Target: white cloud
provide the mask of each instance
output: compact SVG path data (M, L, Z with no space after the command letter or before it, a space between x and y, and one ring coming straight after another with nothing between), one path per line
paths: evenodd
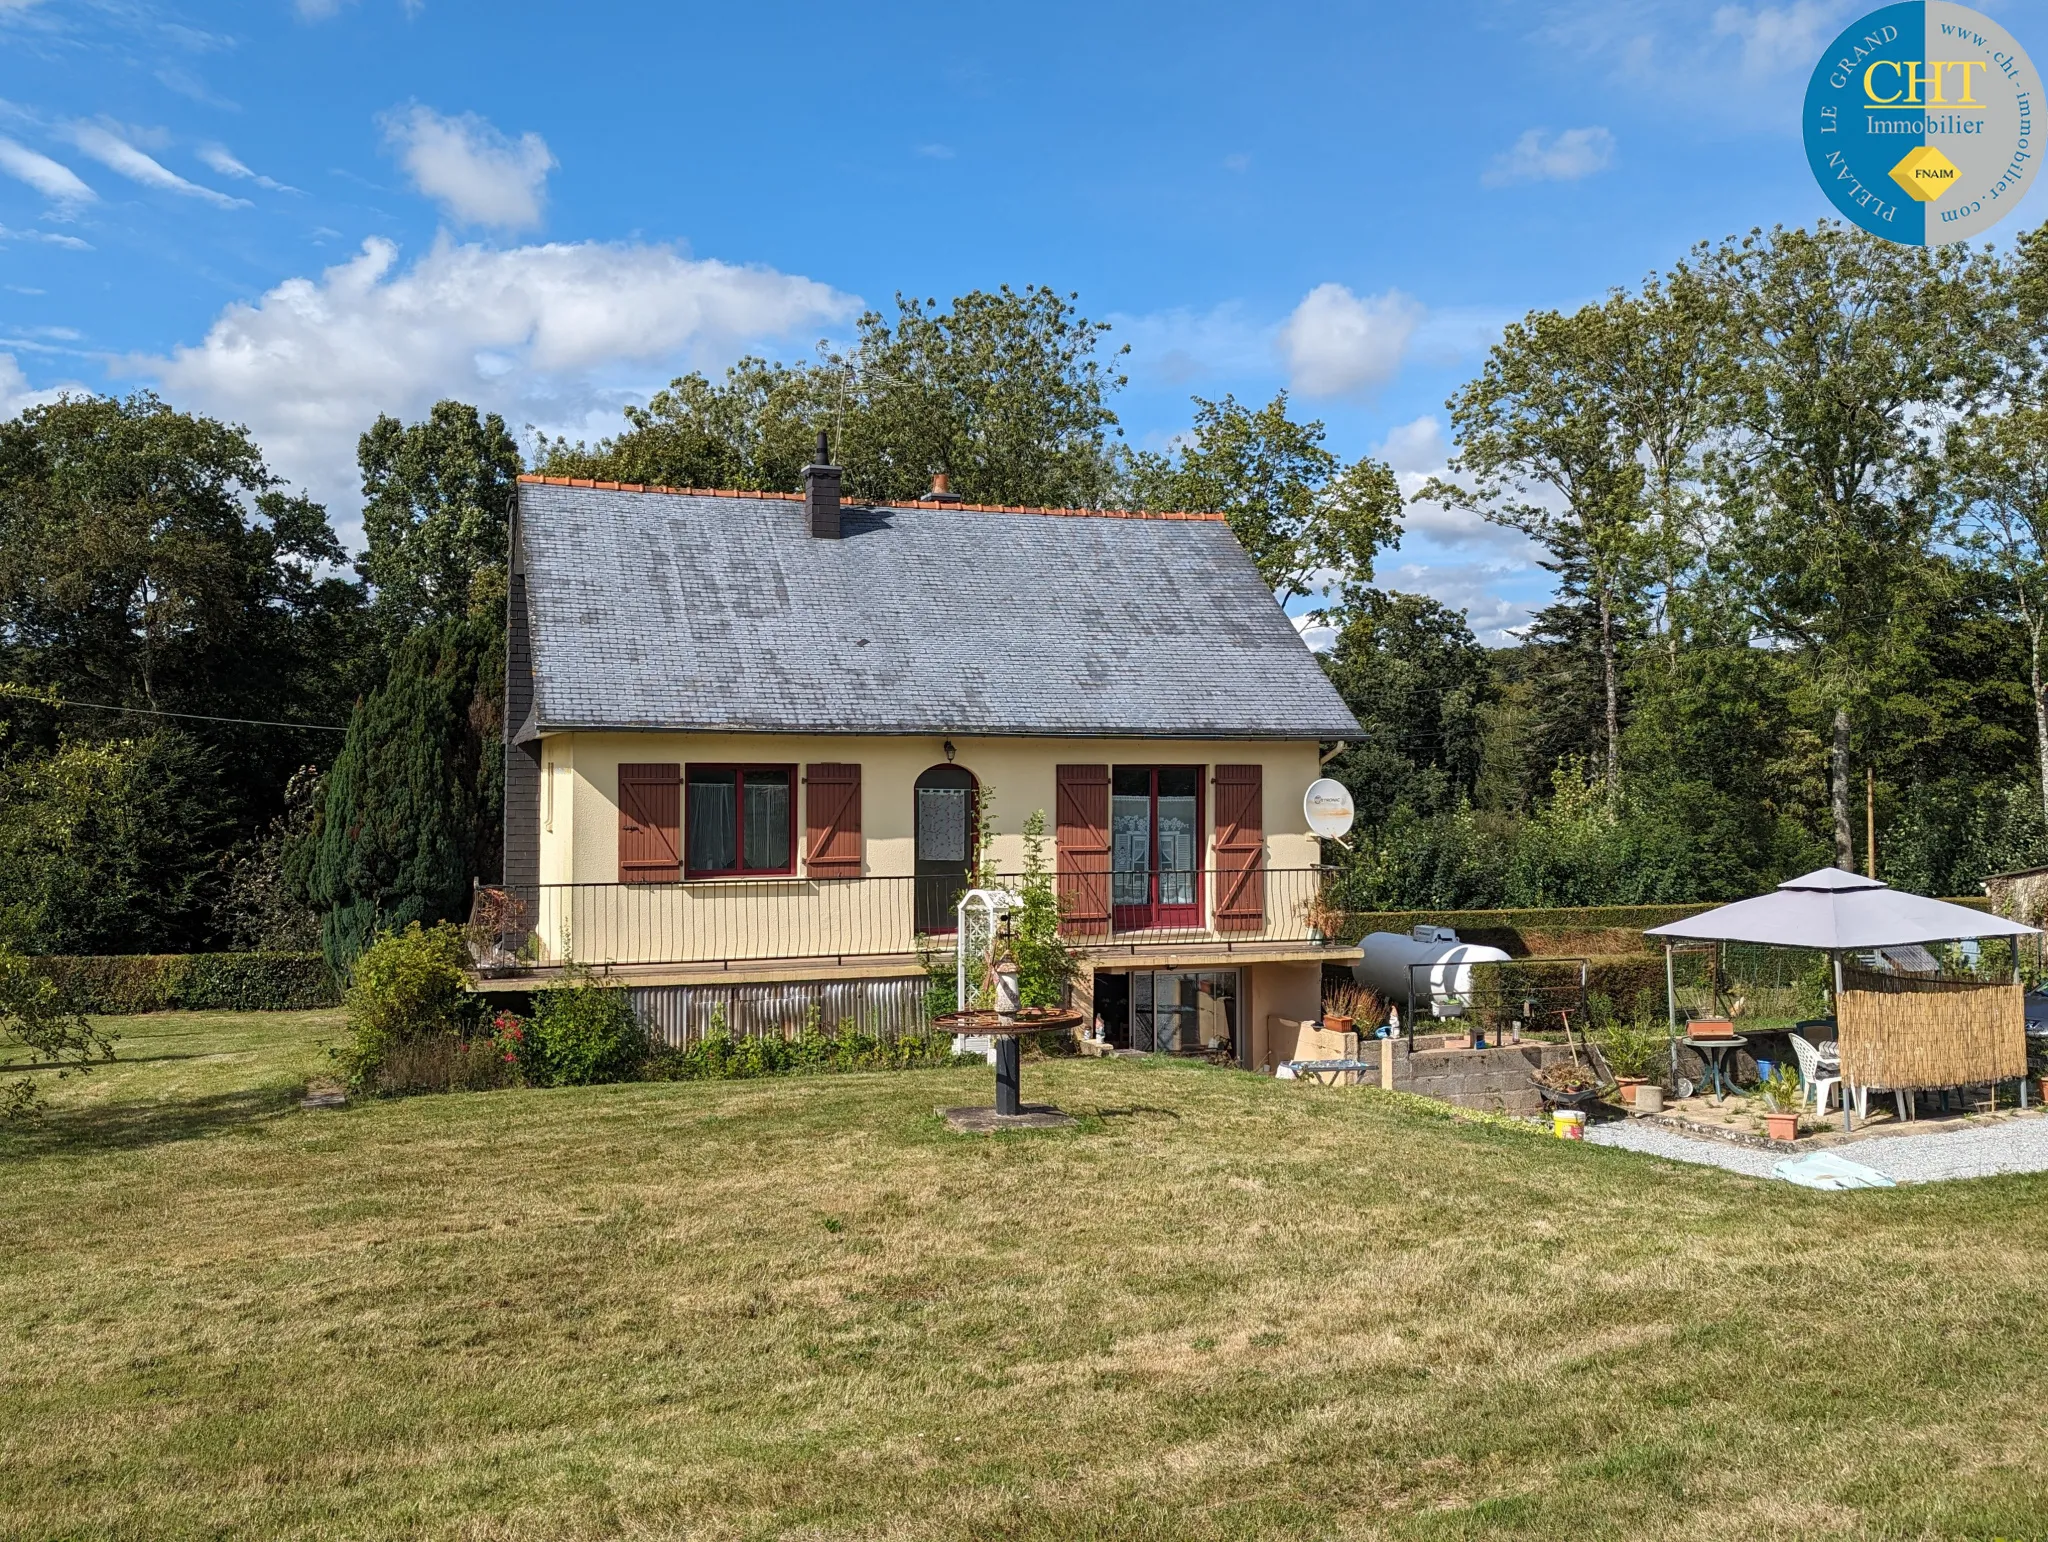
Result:
M239 180L248 180L267 190L286 192L300 191L255 172L220 144L208 144L200 147L197 153L200 160L218 174Z
M30 407L55 400L62 394L89 394L83 386L68 383L46 388L32 388L14 356L8 353L0 353L0 420L11 419Z
M1568 129L1551 137L1545 130L1532 128L1524 132L1510 150L1497 157L1482 178L1484 185L1498 187L1523 182L1580 180L1607 168L1612 163L1615 146L1613 134L1602 126Z
M94 250L90 244L79 238L67 235L33 230L23 230L0 226L0 242L13 241L25 241L58 246L66 249L84 251Z
M94 201L97 194L67 167L6 137L0 137L0 171L32 187L60 205L75 205Z
M354 461L356 438L382 412L416 419L436 400L451 395L506 414L509 422L577 432L593 421L615 429L618 405L681 368L724 363L748 341L786 336L856 314L858 301L822 283L766 269L691 258L667 246L587 243L534 245L501 250L443 239L409 267L400 267L395 245L373 238L356 257L313 278L294 278L222 312L201 343L127 362L127 369L153 377L181 403L248 424L278 472L307 486L341 513L357 507Z
M212 203L221 208L249 207L248 202L191 182L173 172L120 136L103 127L90 124L73 125L71 135L78 148L117 173L143 185Z
M1788 7L1763 7L1753 11L1737 6L1722 6L1712 14L1713 36L1740 39L1742 75L1753 81L1768 78L1788 70L1810 71L1835 30L1841 6L1814 0L1798 0Z
M351 0L294 0L294 10L302 21L316 21L328 19L337 14Z
M1252 158L1248 153L1237 152L1225 156L1221 162L1222 168L1235 173L1241 173L1247 171L1250 167Z
M1306 645L1314 652L1320 653L1327 652L1334 647L1338 634L1338 627L1314 620L1314 611L1298 614L1291 614L1288 618Z
M477 114L448 118L417 104L405 112L388 114L383 122L388 140L399 149L400 159L418 191L440 203L445 212L460 222L505 230L525 229L540 225L546 176L557 164L541 136L529 131L513 142Z
M1793 0L1785 5L1702 4L1700 0L1553 0L1535 40L1605 66L1609 78L1655 100L1665 112L1675 100L1694 113L1756 126L1758 109L1769 109L1773 127L1797 136L1797 115L1783 112L1786 90L1803 81L1836 28L1871 5L1844 0Z
M1279 331L1279 342L1293 388L1313 397L1365 393L1389 380L1398 371L1423 309L1417 301L1395 290L1361 299L1340 283L1324 283L1309 292Z
M1249 320L1240 301L1228 301L1202 312L1181 308L1138 315L1115 313L1108 318L1115 338L1131 345L1130 374L1141 383L1181 388L1215 376L1237 377L1266 372L1271 368L1277 328Z
M1375 454L1398 473L1436 474L1441 471L1449 455L1441 421L1433 415L1426 415L1390 430Z
M1404 592L1423 594L1454 610L1463 611L1478 641L1488 646L1510 646L1522 640L1513 629L1524 627L1548 597L1541 584L1532 589L1523 569L1506 563L1480 561L1460 564L1410 563L1380 575L1384 586ZM1535 576L1547 582L1548 576L1538 570Z

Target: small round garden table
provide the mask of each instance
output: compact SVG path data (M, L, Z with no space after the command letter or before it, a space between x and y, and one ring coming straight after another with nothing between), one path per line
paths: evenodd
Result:
M1020 1094L1021 1059L1020 1036L1077 1027L1084 1021L1081 1013L1061 1008L1026 1008L1017 1012L975 1011L948 1013L932 1019L934 1028L962 1036L988 1036L995 1040L996 1095L995 1112L998 1117L1016 1117L1022 1113Z
M1714 1085L1716 1103L1724 1101L1728 1082L1725 1061L1729 1053L1746 1045L1748 1039L1740 1034L1724 1038L1712 1039L1688 1037L1685 1041L1688 1047L1700 1053L1707 1063Z

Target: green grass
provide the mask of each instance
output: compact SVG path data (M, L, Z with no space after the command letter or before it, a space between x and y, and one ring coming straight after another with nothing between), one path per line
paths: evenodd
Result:
M932 1108L989 1096L986 1072L941 1071L418 1098L302 1114L294 1095L339 1029L331 1014L127 1019L119 1065L56 1085L44 1127L0 1136L0 1536L429 1538L2020 1537L2048 1535L2042 1383L2048 1336L2048 1180L2026 1177L1832 1197L1439 1118L1392 1100L1171 1063L1031 1064L1026 1089L1085 1117L1080 1131L977 1139L946 1135Z

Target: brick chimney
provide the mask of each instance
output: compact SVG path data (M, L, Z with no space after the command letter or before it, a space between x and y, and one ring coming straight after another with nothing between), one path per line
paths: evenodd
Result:
M815 538L836 539L841 536L841 469L829 463L829 447L826 433L822 429L817 436L815 463L803 468L804 501L810 534Z

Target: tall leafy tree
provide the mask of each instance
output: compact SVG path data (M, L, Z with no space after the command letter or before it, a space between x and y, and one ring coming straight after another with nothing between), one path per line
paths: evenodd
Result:
M1936 420L1972 404L1997 378L2003 301L1993 260L1961 247L1905 248L1841 225L1823 223L1812 230L1773 229L1701 254L1699 263L1728 307L1737 366L1728 379L1729 439L1716 450L1729 556L1765 631L1802 648L1829 713L1831 813L1837 863L1855 866L1849 766L1853 719L1911 659L1936 508L1920 489L1933 464Z
M1370 585L1378 551L1398 544L1402 502L1395 476L1385 463L1368 456L1346 465L1323 444L1327 431L1320 421L1297 422L1290 416L1284 391L1263 407L1251 410L1228 395L1218 401L1195 398L1195 422L1186 442L1173 457L1138 450L1129 458L1133 501L1140 507L1221 512L1279 600Z
M37 954L180 953L204 948L210 939L221 854L234 833L221 758L186 732L166 728L139 738L66 743L50 754L18 757L0 773L0 929Z
M823 353L814 373L818 397L832 428L835 456L846 469L848 492L857 497L903 502L928 490L932 472L946 472L957 492L970 501L1098 508L1117 486L1110 437L1117 421L1108 401L1126 378L1097 354L1110 328L1080 315L1073 296L1043 285L958 296L949 307L898 295L894 324L877 311L861 316L853 348Z
M1604 787L1611 793L1620 781L1622 633L1626 618L1638 607L1651 552L1644 521L1644 470L1628 418L1618 411L1611 385L1625 337L1617 315L1591 305L1570 316L1541 311L1511 325L1490 352L1480 375L1448 402L1459 447L1450 469L1457 482L1434 481L1419 495L1475 511L1488 520L1526 533L1550 554L1545 566L1578 577L1597 617L1596 641L1602 674Z
M1109 327L1081 316L1073 297L1042 286L960 295L949 304L898 295L893 319L876 310L859 317L851 346L820 345L817 359L789 364L744 358L715 383L696 373L678 378L644 408L628 408L626 432L592 446L556 441L543 447L546 472L642 483L786 491L797 489L820 428L827 431L850 498L904 503L929 490L933 473L947 473L954 493L977 502L1095 507L1118 489L1111 398L1126 380L1101 353Z
M1351 790L1368 823L1379 823L1399 803L1427 813L1445 809L1473 796L1480 771L1483 708L1497 695L1497 686L1487 651L1476 642L1464 615L1424 596L1356 587L1332 616L1340 630L1323 664L1332 681L1365 730L1365 739L1333 760L1329 771Z
M2048 680L2044 680L2042 649L2044 627L2048 627L2048 406L2025 401L2002 413L1978 415L1952 427L1948 439L1945 483L1950 497L1947 529L1965 551L2000 583L2007 601L2026 631L2029 696L2033 720L2033 749L2044 820L2048 820Z
M374 613L386 638L394 641L413 628L468 615L473 605L486 609L502 602L510 523L521 465L519 453L501 418L457 401L442 400L422 422L409 425L382 415L359 440L358 458L365 501L363 515L366 549L356 568L374 591Z
M1683 265L1670 276L1652 276L1637 295L1615 293L1602 307L1604 343L1591 356L1607 401L1644 471L1646 560L1658 584L1656 628L1662 633L1668 662L1674 662L1685 631L1683 585L1708 539L1703 454L1718 424L1731 366L1726 309L1713 287Z
M627 431L594 447L559 439L542 443L541 467L548 473L645 485L771 491L798 491L802 467L811 459L817 426L829 420L828 403L837 405L830 383L804 365L791 366L750 356L731 365L718 383L696 372L675 379L644 406L626 405Z
M333 722L358 686L353 667L360 590L332 573L345 556L319 505L279 488L246 430L175 410L144 392L128 399L66 398L0 424L0 666L9 678L69 699L226 718ZM255 762L266 776L319 741L216 725L206 731L236 763Z

